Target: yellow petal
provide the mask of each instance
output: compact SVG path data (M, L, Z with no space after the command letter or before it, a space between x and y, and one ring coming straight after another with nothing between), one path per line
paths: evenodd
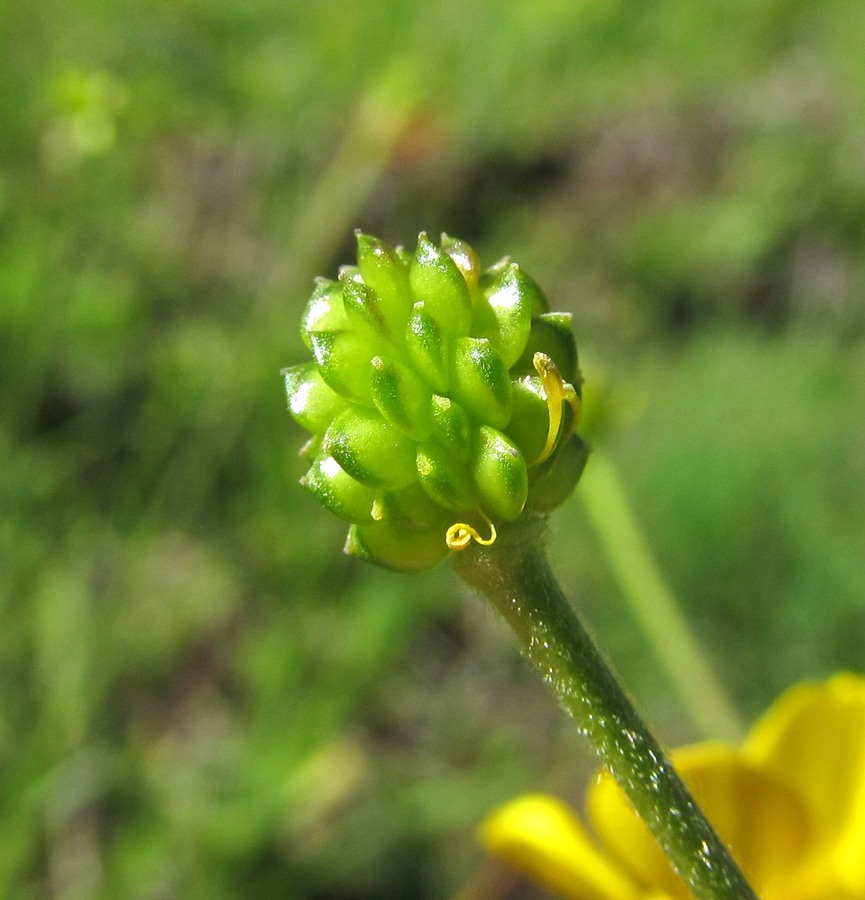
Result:
M719 743L706 743L674 752L673 759L679 772L719 834L729 846L746 875L761 896L788 900L796 894L789 889L809 839L807 813L793 790L770 772L742 758L737 750ZM605 774L590 788L587 799L589 817L599 835L614 854L639 882L658 888L673 897L689 896L646 827L633 811L617 785Z
M865 678L843 672L825 682L797 685L782 695L753 728L743 748L749 758L769 766L798 790L810 805L817 828L817 843L845 889L858 896L865 896Z
M535 794L518 797L492 813L479 827L480 842L487 850L509 862L514 868L562 896L582 900L633 900L643 895L622 871L596 848L574 814L564 803L550 796Z

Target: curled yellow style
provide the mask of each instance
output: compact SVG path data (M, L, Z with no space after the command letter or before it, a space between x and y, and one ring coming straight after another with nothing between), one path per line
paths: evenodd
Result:
M484 546L490 546L496 541L497 534L494 524L483 512L479 510L480 514L489 526L490 530L490 538L483 538L474 527L466 523L456 523L449 527L446 534L446 541L448 548L455 551L464 550L473 540Z

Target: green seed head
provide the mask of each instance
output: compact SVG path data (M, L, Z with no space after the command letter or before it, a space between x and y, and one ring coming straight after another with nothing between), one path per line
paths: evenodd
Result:
M568 314L551 312L538 285L508 258L483 271L471 245L444 235L439 246L422 233L413 255L359 231L357 266L344 266L338 280L318 279L302 318L301 335L314 360L283 370L290 414L314 436L303 451L311 463L303 483L323 505L350 524L345 551L393 569L416 571L431 567L474 541L487 546L495 540L497 525L518 520L526 511L545 513L565 500L581 475L589 451L577 434L581 398L577 351Z

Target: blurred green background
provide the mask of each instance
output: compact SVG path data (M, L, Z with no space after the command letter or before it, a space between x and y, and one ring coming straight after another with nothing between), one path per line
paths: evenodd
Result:
M355 226L411 247L420 228L472 240L487 265L508 252L540 281L555 307L572 311L585 362L588 436L614 459L647 537L721 680L747 721L789 682L863 664L865 618L865 122L865 5L853 0L782 0L458 3L173 0L32 2L0 4L0 895L19 898L423 898L516 896L502 874L487 874L472 829L488 808L522 789L551 789L576 802L593 763L491 612L461 590L447 569L416 577L386 574L340 555L344 528L299 487L301 432L286 415L278 369L304 358L296 326L314 277L351 260ZM552 519L552 552L566 588L666 741L689 741L698 735L635 625L576 497Z

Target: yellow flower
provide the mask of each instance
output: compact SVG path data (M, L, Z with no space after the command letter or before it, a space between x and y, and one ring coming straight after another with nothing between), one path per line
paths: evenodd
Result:
M754 726L740 748L709 742L672 753L679 771L763 900L865 900L865 678L843 672L822 683L802 683L785 692ZM587 828L561 800L541 794L518 797L493 813L481 826L480 836L485 848L560 895L581 900L657 900L689 897L641 820L631 810L622 792L609 776L601 775L587 790L586 805Z

